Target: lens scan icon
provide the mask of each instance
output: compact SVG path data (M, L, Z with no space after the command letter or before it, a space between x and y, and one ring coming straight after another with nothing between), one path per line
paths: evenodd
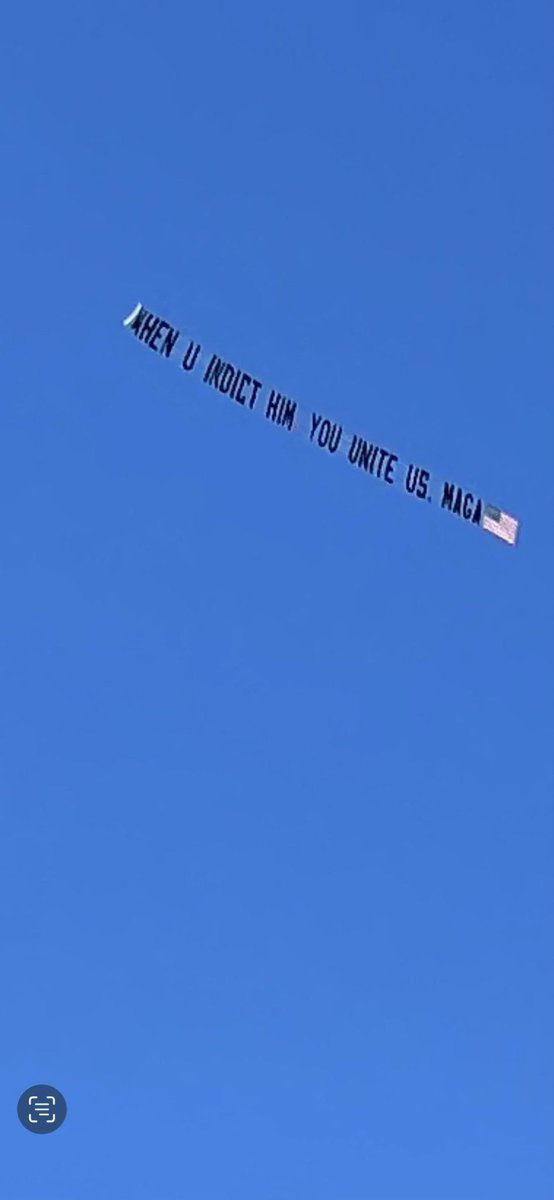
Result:
M32 1132L42 1134L53 1132L62 1125L67 1113L67 1106L63 1095L55 1088L50 1085L40 1084L29 1088L20 1096L17 1107L18 1116L25 1128Z

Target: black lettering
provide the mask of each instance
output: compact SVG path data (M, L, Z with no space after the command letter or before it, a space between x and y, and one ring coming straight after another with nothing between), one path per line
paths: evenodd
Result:
M430 478L429 472L424 469L420 469L420 480L417 489L417 498L426 499L428 494L428 485Z
M318 443L321 448L325 447L327 443L331 429L331 425L329 420L325 418L322 425L318 435Z
M321 416L320 416L312 412L312 427L310 435L310 440L313 440L314 435L318 428L318 427L322 420Z
M379 463L376 474L379 479L381 477L381 473L385 458L388 456L388 452L382 448L380 451Z
M419 468L410 463L407 472L405 482L405 488L408 493L414 493L419 474Z
M169 327L167 334L166 334L164 342L160 350L160 354L164 354L168 358L169 358L175 347L180 336L179 331ZM200 346L198 346L196 353L200 350ZM195 357L194 361L196 361L196 355Z
M218 386L221 393L226 394L229 390L232 381L235 375L235 368L230 364L225 364L220 381Z
M252 395L249 404L250 409L253 409L257 396L257 395L262 386L261 382L257 380L252 380Z
M249 385L252 382L251 377L247 374L243 372L240 378L240 385L236 397L237 402L243 405L245 404L246 397L242 394L242 390L245 383L248 382Z
M278 412L278 408L280 397L280 393L276 393L274 389L272 389L268 400L265 413L266 418L276 422Z
M458 515L461 515L462 489L459 486L458 488L452 511Z
M130 326L131 331L135 332L135 336L137 336L142 326L143 322L147 315L147 311L141 306L138 312Z
M289 431L293 429L297 407L296 403L284 395L272 389L266 408L265 416L279 425L286 427Z
M287 428L290 432L294 428L294 424L297 407L297 403L286 397L285 398L285 403L281 419L281 424Z
M409 493L415 493L418 498L426 499L428 490L427 486L430 478L429 472L410 463L407 474L405 483L406 489ZM443 507L446 502L449 507L451 502L445 499L443 494ZM445 489L450 487L450 485L445 485Z
M220 376L224 365L223 361L218 356L214 354L209 363L204 376L204 381L212 386L218 388Z
M203 381L204 382L209 384L212 370L214 365L217 360L217 356L214 354L211 358L206 369L204 374Z
M335 453L339 445L342 434L342 428L336 424L331 425L330 419L324 418L320 427L317 439L318 445L322 448L328 448L329 452ZM318 417L318 426L322 419Z
M468 520L472 516L473 508L473 497L471 493L467 493L464 498L463 503L463 515L464 519Z
M368 468L371 474L373 474L374 470L375 461L377 454L379 448L376 445L373 449L373 452L371 456L371 460Z
M360 440L357 435L353 435L352 438L351 444L348 451L348 459L354 466L356 463L359 451L359 442Z
M384 476L385 480L389 485L394 483L393 471L394 465L398 460L398 456L388 453L388 460Z
M443 493L441 503L441 507L447 507L451 512L454 499L454 485L448 483L444 483L443 488Z
M335 453L339 446L342 435L342 427L334 423L332 431L329 441L328 446L330 453Z
M182 369L188 371L192 371L195 365L201 348L200 344L195 343L191 340L184 354L182 362Z
M140 335L140 339L148 345L152 336L156 331L161 320L153 314L148 314L142 328Z
M220 378L225 365L223 360L218 359L215 365L212 373L211 382L212 386L219 388L220 384Z
M477 524L481 524L482 506L482 502L478 498L472 519L472 523Z
M167 322L163 320L161 320L155 332L151 337L149 341L149 345L152 350L156 351L156 343L158 339L161 335L164 329L169 329L169 326Z
M241 380L242 376L240 369L237 369L236 374L231 387L229 394L231 398L236 399L236 394L238 385Z
M374 448L373 448L372 444L368 444L365 439L359 438L358 459L357 465L362 469L370 471L371 469L371 455Z

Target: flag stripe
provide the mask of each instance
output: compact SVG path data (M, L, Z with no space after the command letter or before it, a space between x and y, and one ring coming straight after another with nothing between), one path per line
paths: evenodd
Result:
M516 519L492 506L486 506L482 520L482 528L489 532L513 545L516 542L519 522Z

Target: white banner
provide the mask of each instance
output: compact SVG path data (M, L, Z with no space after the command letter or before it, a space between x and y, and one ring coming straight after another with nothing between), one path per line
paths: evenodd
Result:
M217 390L245 408L262 413L265 419L291 432L300 434L317 447L331 454L342 454L349 463L388 485L401 484L408 494L428 503L432 501L430 472L417 464L403 462L398 455L356 433L347 433L339 423L316 411L301 410L297 402L274 388L266 386L260 379L214 353L206 352L200 343L181 335L179 330L138 303L123 323L136 338L162 357L173 361L187 374L201 375L203 383ZM498 508L485 503L471 492L452 482L446 481L440 485L439 507L513 545L517 543L519 522Z

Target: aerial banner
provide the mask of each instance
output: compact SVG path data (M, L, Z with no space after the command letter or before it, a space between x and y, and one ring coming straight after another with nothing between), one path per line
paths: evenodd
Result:
M420 465L402 462L397 454L357 433L347 433L339 422L318 411L301 410L297 402L226 359L205 350L200 343L187 336L183 337L178 329L138 303L122 323L138 339L163 358L172 360L188 375L195 373L205 385L217 390L245 408L262 414L267 421L289 432L297 433L318 448L332 455L343 455L348 463L388 485L402 486L406 493L429 504L435 497L442 509L512 545L516 545L519 529L518 520L453 482L443 481L437 490L431 487L431 473Z

